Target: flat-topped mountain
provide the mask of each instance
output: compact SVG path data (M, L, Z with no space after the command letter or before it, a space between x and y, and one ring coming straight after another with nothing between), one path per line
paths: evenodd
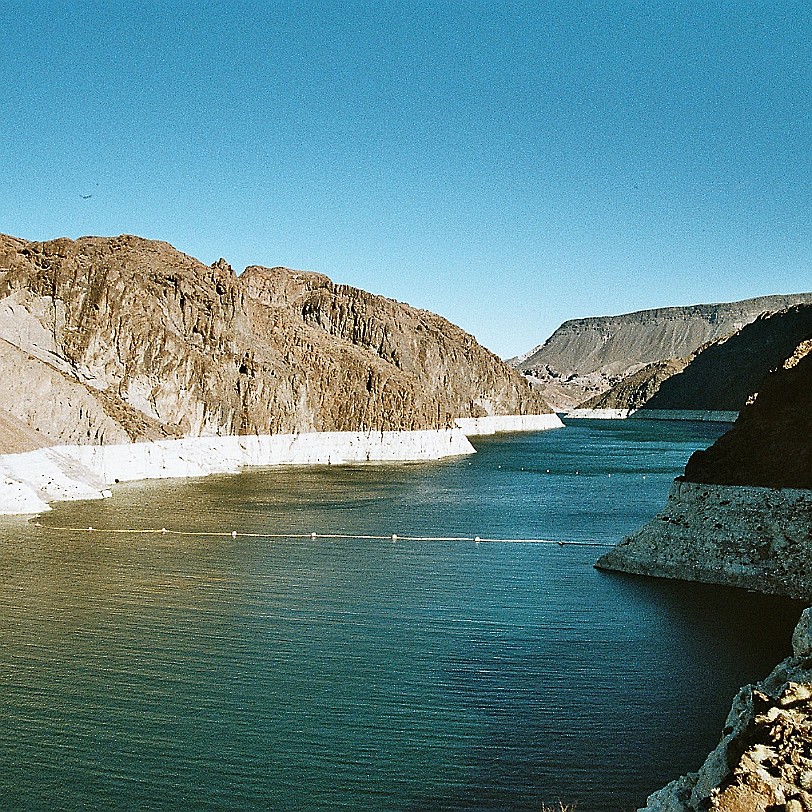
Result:
M143 439L220 434L268 434L315 431L401 430L448 427L455 418L505 414L542 414L550 411L541 396L518 374L461 329L435 314L334 282L321 274L252 266L238 277L224 259L208 266L164 243L126 235L113 238L91 237L32 242L0 235L0 367L6 384L0 394L0 423L8 451L57 443L112 443Z
M800 343L812 337L812 304L799 304L781 311L762 315L732 334L703 346L688 358L655 362L624 378L605 393L582 404L581 409L640 409L644 410L738 412L757 391L764 377L772 370L778 368L793 354Z
M576 319L563 323L548 340L525 355L508 362L538 382L541 390L553 405L569 408L601 394L621 379L652 363L687 358L703 345L737 331L763 314L780 311L799 303L812 303L812 293L766 296L737 302L651 309L620 315Z

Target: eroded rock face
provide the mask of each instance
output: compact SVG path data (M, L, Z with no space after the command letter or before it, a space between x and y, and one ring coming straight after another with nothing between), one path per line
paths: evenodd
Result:
M440 317L350 287L335 285L324 275L274 268L250 267L239 278L223 259L209 267L163 243L126 235L115 238L60 239L38 244L0 236L0 339L5 339L8 352L0 353L0 369L7 380L15 382L0 407L54 441L100 443L209 434L261 434L303 431L407 430L448 427L454 418L502 414L549 413L549 408L522 378L460 329ZM20 358L31 360L30 385L17 384Z
M793 638L793 656L780 664L763 682L742 688L734 701L719 744L698 771L682 777L650 796L643 812L696 812L712 809L728 812L773 812L780 809L789 812L807 812L812 809L812 644L809 638L809 629L812 624L812 609L806 609Z

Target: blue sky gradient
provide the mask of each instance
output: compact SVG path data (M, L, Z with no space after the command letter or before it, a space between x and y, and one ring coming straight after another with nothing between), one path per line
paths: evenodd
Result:
M208 263L223 255L238 271L250 263L305 268L443 314L504 357L531 349L567 318L812 289L812 11L807 3L699 2L302 2L33 2L3 2L4 46L0 51L0 231L29 239L132 233L167 241Z

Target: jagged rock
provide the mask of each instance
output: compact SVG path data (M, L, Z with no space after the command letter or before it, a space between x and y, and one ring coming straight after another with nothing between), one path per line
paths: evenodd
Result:
M333 282L323 275L278 268L249 267L239 278L224 259L207 266L161 242L125 235L114 238L59 239L36 244L0 235L0 361L7 388L0 396L0 411L57 443L108 443L169 437L221 434L259 434L316 431L399 430L447 427L456 417L549 413L549 408L524 379L459 328L436 315Z
M793 653L796 658L812 657L812 607L804 611L799 622L794 631L792 639Z
M812 600L812 352L795 352L789 362L764 379L759 396L742 411L734 427L707 450L694 453L686 467L685 476L676 481L670 492L666 506L653 520L599 559L598 567L642 574L718 583Z
M812 664L807 656L796 654L784 661L761 683L741 689L734 702L726 722L721 741L697 772L683 776L650 796L643 812L697 812L710 809L726 812L772 812L776 810L812 810L812 796L809 791L812 781ZM796 632L806 642L812 610L806 609Z

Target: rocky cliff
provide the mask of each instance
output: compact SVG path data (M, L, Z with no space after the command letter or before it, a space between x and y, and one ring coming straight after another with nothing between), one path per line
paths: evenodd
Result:
M0 412L5 424L27 427L3 443L33 448L42 443L100 444L199 435L260 434L314 431L405 430L447 427L456 417L549 413L547 405L525 380L462 330L433 314L333 282L323 275L278 268L250 267L239 277L223 259L209 267L163 243L126 235L114 238L60 239L36 243L0 235L0 368L8 384L0 394Z
M709 449L692 455L684 476L675 482L664 510L648 524L599 559L598 567L642 574L719 583L812 600L812 341L803 341L783 365L765 378L756 397L742 411L733 427Z
M802 341L812 337L812 304L802 304L774 313L762 315L730 335L701 347L689 358L652 364L626 377L602 395L581 404L581 408L641 409L646 410L730 411L738 412L756 392L765 375L782 364Z
M799 343L792 354L773 372L765 378L760 389L742 411L734 426L707 450L694 452L686 467L684 479L699 483L777 488L812 489L812 325L810 325L809 338Z
M511 364L534 380L553 405L568 408L600 395L621 379L648 365L664 361L688 358L701 346L737 331L763 314L780 311L799 303L812 303L812 293L782 296L767 296L738 302L655 309L614 316L595 317L568 321L561 325L546 342L525 355L511 360Z
M648 575L718 583L812 600L812 340L804 340L781 365L764 379L755 398L743 409L733 428L706 451L696 452L671 490L666 507L658 516L599 560L598 567ZM720 742L697 772L683 776L649 797L646 812L698 812L714 808L728 812L802 812L812 809L812 609L806 610L793 637L794 656L781 664L761 683L743 688L735 699Z

